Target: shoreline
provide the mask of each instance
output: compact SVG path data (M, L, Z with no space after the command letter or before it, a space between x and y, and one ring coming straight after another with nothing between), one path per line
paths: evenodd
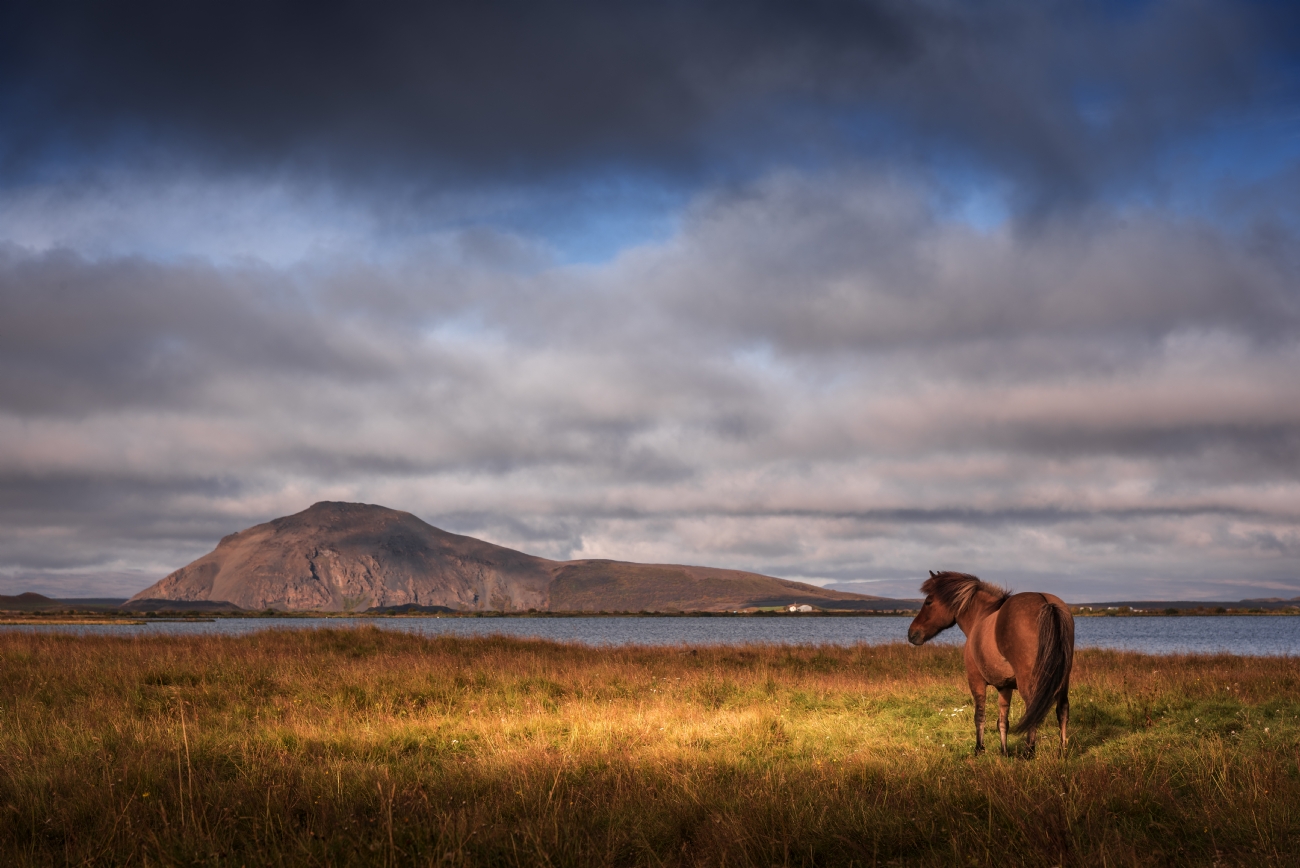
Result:
M292 612L188 612L184 610L169 611L165 614L129 611L120 613L93 612L79 613L65 610L51 613L9 610L0 612L0 626L31 624L104 625L127 624L211 622L221 620L290 620L313 619L349 621L385 620L453 619L487 620L604 618L608 619L753 618L912 618L918 610L783 612L511 612L490 611L478 612L348 613L314 611ZM1255 617L1300 616L1300 609L1247 609L1226 607L1168 610L1091 610L1070 607L1074 618L1130 618Z

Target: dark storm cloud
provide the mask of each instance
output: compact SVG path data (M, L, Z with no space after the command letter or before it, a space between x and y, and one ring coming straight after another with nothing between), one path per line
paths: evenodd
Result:
M271 169L322 173L335 182L398 179L406 186L476 177L522 180L570 175L596 167L715 176L786 159L820 159L848 152L971 160L1026 183L1020 194L1030 203L1080 197L1149 169L1160 150L1218 116L1294 98L1295 17L1276 4L909 3L880 0L805 2L500 2L471 4L115 1L8 4L0 17L0 141L9 169L59 174L103 160L151 165L196 163L242 171Z
M4 28L6 103L19 128L10 132L16 151L114 139L147 143L154 137L235 161L306 162L359 171L372 160L503 169L565 166L588 157L672 159L688 152L719 109L773 92L812 92L833 71L885 62L909 50L909 23L877 4L815 4L800 12L770 4L486 3L202 3L123 2L11 7Z

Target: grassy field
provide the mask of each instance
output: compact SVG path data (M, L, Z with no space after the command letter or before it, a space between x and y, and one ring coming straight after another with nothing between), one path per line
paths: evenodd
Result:
M591 648L502 638L430 640L364 627L322 631L270 631L242 638L76 638L0 631L0 858L7 864L806 865L888 864L975 865L1300 864L1300 667L1295 660L1222 657L1159 657L1088 650L1076 656L1072 745L1065 757L1047 726L1036 760L972 756L971 708L957 649L903 646L818 647Z

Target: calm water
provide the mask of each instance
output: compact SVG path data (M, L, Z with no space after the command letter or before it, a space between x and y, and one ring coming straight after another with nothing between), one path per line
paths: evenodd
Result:
M264 630L375 627L421 634L473 636L496 634L603 645L633 644L656 645L769 643L786 644L874 644L905 641L908 617L825 618L792 616L764 618L496 618L256 619L223 619L210 622L166 622L141 625L39 626L0 626L4 630L119 635L241 635ZM1089 617L1076 619L1076 646L1157 653L1229 653L1247 655L1300 655L1300 617L1268 616L1185 616L1177 617ZM956 628L932 641L958 645L964 638Z

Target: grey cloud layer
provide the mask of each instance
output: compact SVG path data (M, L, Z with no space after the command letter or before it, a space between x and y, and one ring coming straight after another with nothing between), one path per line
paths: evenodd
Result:
M925 186L867 175L785 175L697 201L673 239L631 250L604 266L561 266L531 252L527 241L478 231L433 239L396 262L349 260L280 270L6 249L0 257L0 570L26 576L82 570L164 572L207 550L221 534L328 497L378 502L539 554L701 562L821 579L872 580L876 592L908 593L923 569L946 566L1043 581L1077 599L1118 594L1144 580L1148 596L1300 593L1300 290L1294 241L1283 228L1235 233L1150 210L984 234L940 217Z
M49 174L106 160L154 166L198 162L213 170L284 170L400 187L469 179L569 178L594 166L706 177L744 176L766 163L868 153L958 155L1016 180L1027 204L1086 199L1101 189L1147 177L1168 145L1218 119L1286 103L1300 29L1283 4L1154 2L1114 8L1096 3L803 2L529 3L426 4L422 3L169 2L124 0L115 3L65 2L7 5L0 17L0 156L9 170Z

